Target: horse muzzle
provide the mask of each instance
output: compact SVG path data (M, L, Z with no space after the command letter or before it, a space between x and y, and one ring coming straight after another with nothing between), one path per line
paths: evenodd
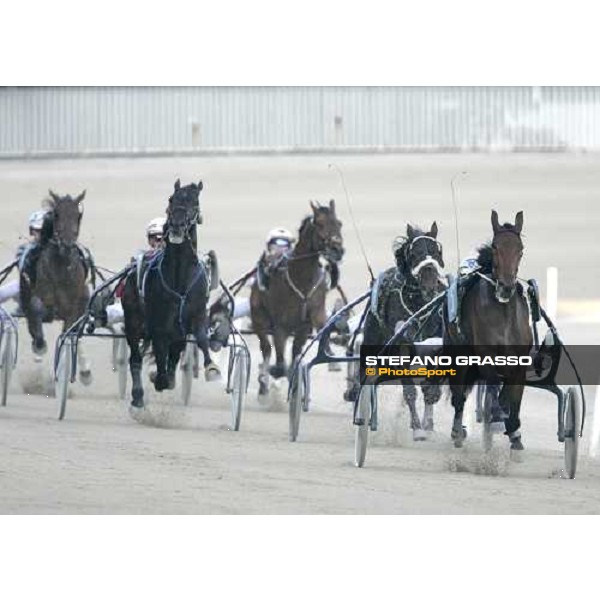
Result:
M168 239L170 243L175 245L179 245L183 243L185 238L184 234L180 232L170 231L169 231L168 235Z
M336 263L341 261L343 257L344 253L343 247L330 246L326 248L324 253L325 257L329 260Z
M497 301L503 304L509 303L515 293L516 285L507 285L497 281L495 289L495 297Z

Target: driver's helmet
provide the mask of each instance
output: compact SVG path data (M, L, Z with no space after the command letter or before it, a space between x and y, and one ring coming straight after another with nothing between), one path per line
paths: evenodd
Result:
M477 260L477 258L473 257L467 257L462 261L460 265L459 272L461 275L465 275L477 270L480 266Z
M164 233L164 229L166 222L166 217L158 217L149 222L146 228L146 234L148 238L153 237L157 238L162 239Z
M44 222L44 218L47 212L43 210L37 210L30 215L29 220L29 230L41 231Z
M268 234L266 238L266 244L268 248L276 247L282 249L286 249L290 247L294 241L294 238L290 231L284 228L279 227L271 230Z

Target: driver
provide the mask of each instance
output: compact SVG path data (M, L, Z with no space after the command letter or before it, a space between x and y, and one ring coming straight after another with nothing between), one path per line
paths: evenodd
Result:
M166 217L158 217L151 220L146 227L147 248L139 251L132 259L131 262L141 263L143 261L153 257L159 251L163 249L164 245L164 230L166 223ZM124 321L124 312L120 301L116 301L115 303L99 308L96 315L96 322L97 326L102 327L111 326ZM122 291L120 283L114 295L119 297ZM110 301L111 296L109 296L100 302Z
M15 259L12 264L5 268L9 273L15 266L18 266L19 270L23 270L26 262L30 264L35 257L35 250L39 247L42 229L47 212L43 210L37 210L30 215L28 223L29 227L29 238L27 242L18 246L16 253ZM4 303L8 300L13 299L19 302L20 286L19 278L0 287L0 303Z

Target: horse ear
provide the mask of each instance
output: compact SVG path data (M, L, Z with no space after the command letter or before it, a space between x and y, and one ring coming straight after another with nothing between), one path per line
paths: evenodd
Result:
M200 192L201 191L203 190L203 183L201 179L198 184L198 188Z
M431 227L430 233L431 237L436 238L437 238L438 231L438 227L436 221L434 221Z
M415 231L411 224L407 224L407 236L410 238L414 237L415 233Z
M54 199L55 203L57 201L59 201L59 196L56 194L50 189L49 190L49 194L53 201Z
M83 190L83 192L75 198L75 202L79 204L81 202L84 200L86 194L86 190Z
M312 209L315 214L317 213L319 205L315 202L311 200L309 202Z
M329 203L330 212L333 214L335 214L335 200L333 199L331 199Z
M519 234L521 233L523 225L524 218L523 215L523 211L519 211L516 216L515 221L515 231Z
M501 228L499 222L498 213L494 210L492 210L491 221L493 229L494 234L496 234Z
M180 179L177 179L175 182L174 186L174 190L177 191L179 191L180 187Z

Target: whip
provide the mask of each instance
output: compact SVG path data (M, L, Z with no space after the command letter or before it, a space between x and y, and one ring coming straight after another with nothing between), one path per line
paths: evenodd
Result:
M457 266L457 272L458 274L461 265L460 252L459 229L458 222L458 209L456 199L455 180L460 177L464 177L468 175L467 171L461 171L453 176L450 182L452 197L453 208L454 212L455 232L456 244Z
M354 230L359 243L359 246L364 259L371 278L371 284L375 281L375 277L367 256L365 248L360 235L354 215L350 198L347 188L342 170L334 163L331 163L327 166L336 170L339 176L345 195L346 201Z

